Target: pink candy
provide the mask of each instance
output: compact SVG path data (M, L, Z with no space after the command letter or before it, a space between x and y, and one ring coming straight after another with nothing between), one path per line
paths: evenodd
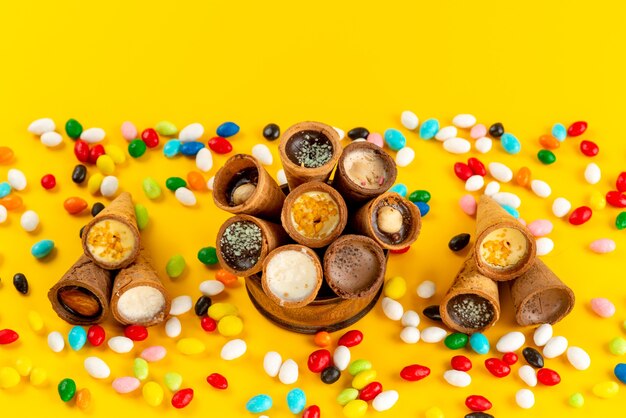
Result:
M605 298L595 298L591 300L591 310L599 316L604 318L608 318L612 317L615 313L616 309L613 303L609 300Z
M155 362L163 359L167 353L167 350L162 346L152 346L147 348L142 351L140 357L145 360L149 362Z
M590 245L590 249L594 252L599 254L610 253L616 249L616 244L612 239L603 238L605 239L600 239L593 241Z
M474 139L477 139L486 136L487 132L487 128L482 124L477 124L472 127L470 131L470 137Z
M132 122L127 121L123 123L121 127L121 131L122 137L128 141L131 141L138 138L138 132L136 127L135 126Z
M460 198L459 204L464 213L465 213L470 216L474 216L476 214L477 208L477 204L476 200L473 195L467 194Z
M520 218L517 219L519 223L525 226L527 226L527 224L526 220L520 217Z
M382 148L384 143L382 135L379 133L373 132L369 134L366 141L374 144Z
M536 220L528 224L528 228L532 235L536 237L542 237L547 235L551 233L553 229L553 223L548 220Z
M117 393L124 394L132 392L139 388L141 382L137 378L131 377L121 377L115 379L112 383L112 387Z

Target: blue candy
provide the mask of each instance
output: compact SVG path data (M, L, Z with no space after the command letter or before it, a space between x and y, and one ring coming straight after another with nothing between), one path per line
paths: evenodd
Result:
M225 138L230 137L238 133L240 129L238 125L233 122L226 122L218 126L218 127L216 131L217 135Z
M265 412L271 408L273 404L272 398L269 396L264 394L260 394L255 396L248 401L246 405L247 410L252 413L261 413Z
M519 211L517 211L514 207L507 205L501 205L501 207L507 211L510 215L517 219L520 217Z
M7 182L0 182L0 198L2 198L10 194L11 192L11 187L9 183Z
M295 388L288 392L287 397L287 402L289 410L294 414L298 414L305 408L306 404L306 396L304 392L299 388Z
M396 129L391 128L384 131L384 138L386 142L390 149L397 151L405 147L406 145L406 138L401 132Z
M618 363L614 369L614 373L617 379L623 383L626 384L626 364L624 363Z
M506 132L501 136L500 141L502 146L507 153L512 154L518 154L521 149L521 144L517 138L512 134Z
M74 326L70 331L68 335L68 342L72 349L76 351L80 350L85 344L87 340L87 334L84 328L80 326Z
M414 203L417 207L420 213L421 217L425 217L429 212L430 211L430 207L427 202L416 201L418 202L414 202Z
M486 354L489 352L490 346L488 339L481 333L475 333L470 336L469 341L471 347L473 351L474 351L478 354Z
M566 139L567 134L567 130L565 126L564 125L560 123L556 123L553 127L551 132L553 137L562 142Z
M191 141L193 142L187 142L183 143L180 147L180 151L183 155L190 156L195 156L201 149L205 148L205 147L204 143L196 141Z
M31 253L35 258L39 259L43 258L47 256L51 253L54 248L54 241L50 240L41 240L33 245L31 248Z
M408 192L408 189L406 185L402 183L397 183L389 189L389 192L393 192L397 193L403 197L407 197L406 196Z
M167 141L164 146L163 151L164 156L168 158L172 158L179 154L180 152L181 147L181 143L180 141L176 139L172 139L172 140Z
M429 119L424 121L421 126L419 130L419 136L423 139L427 140L432 139L436 135L439 130L439 123L437 119Z

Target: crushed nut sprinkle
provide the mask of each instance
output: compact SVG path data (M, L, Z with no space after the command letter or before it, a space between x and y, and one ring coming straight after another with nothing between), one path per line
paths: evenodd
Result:
M296 199L292 207L292 218L299 233L308 238L324 238L330 234L338 222L338 209L337 205L331 197L325 193L318 193L314 194L304 194Z
M88 239L88 244L93 247L101 250L98 256L103 257L109 257L115 260L120 260L126 257L128 252L126 248L122 244L120 236L110 231L110 221L102 221L93 226L89 232Z

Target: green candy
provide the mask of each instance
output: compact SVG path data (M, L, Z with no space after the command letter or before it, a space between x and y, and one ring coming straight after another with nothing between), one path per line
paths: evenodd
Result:
M179 177L169 177L166 181L166 186L169 190L174 191L175 191L179 188L188 186L185 180Z
M58 392L60 397L63 402L68 402L74 398L76 391L76 385L73 379L66 378L61 381L58 386Z
M555 162L556 161L556 157L554 153L552 151L543 149L538 152L537 156L540 161L544 164L549 165Z
M425 190L417 190L412 192L409 196L409 200L412 202L422 202L427 203L431 198L431 196L429 192Z
M166 268L167 275L171 278L176 278L180 276L183 272L186 266L186 262L182 255L178 254L172 256L167 263Z
M576 393L572 395L571 395L568 401L570 406L574 407L575 408L579 408L583 407L585 401L583 395L580 393Z
M217 253L215 247L204 247L199 250L197 256L198 260L202 263L206 265L213 265L218 263Z
M174 392L178 390L179 390L182 385L183 378L180 374L173 372L169 372L165 374L164 379L165 385L170 391Z
M361 359L353 361L348 368L348 373L349 371L350 375L354 376L361 372L361 371L368 370L372 368L372 364L370 361L362 359Z
M157 182L151 177L148 177L143 180L142 186L145 194L149 199L153 200L159 198L161 195L161 189Z
M167 121L161 121L156 124L154 129L155 129L158 134L165 136L170 136L175 135L178 131L177 127L171 122Z
M350 402L350 401L355 400L359 396L359 392L357 389L353 388L347 388L343 390L342 390L336 399L339 404L343 406Z
M67 135L71 138L75 140L79 138L83 131L83 127L82 126L77 120L73 119L69 119L66 123L65 126L65 130Z
M449 349L454 350L460 349L466 346L468 342L468 335L461 333L455 333L448 335L445 339L444 343Z
M626 211L622 212L616 217L616 219L615 224L618 230L622 230L626 228Z
M147 226L149 221L149 217L148 212L146 207L140 204L136 204L135 207L135 212L137 223L139 230L144 230Z
M128 151L131 157L136 158L138 158L142 156L146 151L147 147L144 141L143 141L139 139L134 139L136 140L131 141L128 146Z
M617 356L621 356L625 354L626 354L626 339L625 339L621 337L617 337L610 341L609 345L609 349L611 353Z
M134 361L133 369L135 377L140 380L144 380L148 377L149 373L149 367L147 361L141 358L136 358Z

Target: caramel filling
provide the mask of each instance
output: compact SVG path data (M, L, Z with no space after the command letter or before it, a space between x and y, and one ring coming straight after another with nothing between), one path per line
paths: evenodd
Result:
M130 228L124 223L114 220L107 219L97 223L89 229L87 237L87 246L90 253L97 261L107 263L115 263L124 261L132 254L136 247L135 237Z
M499 228L489 233L482 241L480 245L480 256L483 262L496 269L504 269L513 267L523 261L528 251L528 243L527 239L523 233L517 229L511 228Z

